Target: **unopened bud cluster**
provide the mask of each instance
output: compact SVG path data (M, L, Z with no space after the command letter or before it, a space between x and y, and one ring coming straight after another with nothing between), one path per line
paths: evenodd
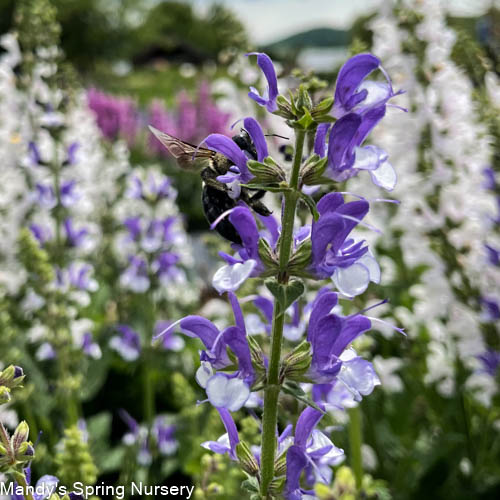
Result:
M11 393L12 389L19 387L22 383L24 379L24 374L22 368L18 366L10 365L0 373L0 404L4 404L10 401L11 397Z
M29 440L29 429L28 424L23 420L17 427L13 435L10 438L8 433L3 426L0 430L0 472L5 472L12 468L29 461L34 458L34 449L32 444Z

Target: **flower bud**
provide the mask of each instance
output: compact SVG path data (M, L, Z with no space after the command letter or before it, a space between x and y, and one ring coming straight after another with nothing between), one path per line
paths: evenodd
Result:
M321 158L319 155L315 154L308 159L301 169L300 175L301 177L301 183L307 185L315 185L325 180L323 176L327 166L328 158ZM326 179L328 181L330 180Z
M310 266L311 262L312 243L310 239L306 239L297 249L290 260L288 268L290 274L294 276L296 272L301 271L305 269Z
M278 257L272 248L266 240L261 237L258 242L258 246L259 256L267 269L277 269L278 265Z
M310 353L311 346L309 342L303 341L291 352L284 358L282 368L282 378L285 379L297 380L301 381L309 369L311 364L311 351Z
M15 372L16 370L14 366L15 365L11 365L6 368L0 373L0 382L3 384L7 384L13 380L15 376Z
M29 427L26 421L22 421L17 427L11 439L11 443L12 449L15 455L22 452L26 451L26 447L21 448L23 444L27 441L29 437Z
M286 480L285 476L280 476L282 477L275 477L271 482L269 486L269 491L272 495L276 497L280 497L285 484L285 480Z
M7 387L2 385L1 387L0 385L0 404L4 404L9 402L11 398L10 393L10 389Z
M265 184L279 184L284 181L286 181L286 175L283 169L272 157L268 156L261 162L253 160L248 160L247 166L250 171L255 177L250 183Z
M24 441L20 446L15 456L16 460L20 462L24 462L32 460L34 458L35 452L34 448L29 441Z
M9 402L11 398L10 394L10 390L21 385L24 379L24 373L22 368L18 366L11 365L0 372L0 404L3 404Z
M303 107L309 111L312 109L313 105L312 100L307 89L306 85L302 84L299 87L298 93L298 97L296 103L297 108L302 111Z
M286 472L286 451L276 458L274 468L275 466L275 476L278 477L284 475Z
M276 102L277 102L278 110L274 114L278 115L288 120L294 120L295 116L292 104L283 96L279 95Z
M236 450L237 456L239 460L241 467L244 471L252 476L256 476L259 472L259 466L255 458L250 449L246 443L242 441L237 445Z

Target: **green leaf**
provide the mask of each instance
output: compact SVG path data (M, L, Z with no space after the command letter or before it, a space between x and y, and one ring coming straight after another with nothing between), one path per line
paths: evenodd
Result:
M107 412L103 412L95 415L91 417L87 420L87 428L91 441L98 441L107 440L110 433L111 427L111 423L112 419L111 414Z
M96 458L96 465L98 465L99 471L104 474L113 472L118 471L123 464L126 452L125 447L121 446L108 450L107 450L100 455L94 455Z
M306 394L301 388L298 384L292 381L288 381L287 383L282 386L283 392L292 396L298 400L320 412L323 414L327 413L319 407L316 403L308 398Z
M310 211L313 216L313 217L316 222L319 218L319 212L317 211L316 204L313 198L310 196L302 192L300 192L300 199L306 204Z
M260 489L259 488L259 484L257 478L253 477L249 477L244 481L242 482L241 487L247 491L251 492L252 493L259 493Z
M276 281L276 279L269 279L265 281L265 285L277 300L280 305L282 315L288 307L304 293L305 288L303 282L299 279L293 279L287 284L281 284Z

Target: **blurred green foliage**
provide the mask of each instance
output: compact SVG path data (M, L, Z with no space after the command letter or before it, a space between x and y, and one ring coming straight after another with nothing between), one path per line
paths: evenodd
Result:
M178 1L164 1L151 8L151 3L147 0L112 0L105 2L98 0L52 0L52 4L56 7L58 20L61 26L61 45L67 57L83 75L90 75L103 68L119 61L135 62L139 65L150 62L157 57L171 61L182 62L187 61L199 64L209 60L216 62L221 54L227 59L228 53L233 55L246 49L248 45L248 39L242 24L226 7L217 4L210 7L205 15L199 15L188 2ZM5 33L13 27L14 17L14 7L22 3L15 0L0 0L0 33Z

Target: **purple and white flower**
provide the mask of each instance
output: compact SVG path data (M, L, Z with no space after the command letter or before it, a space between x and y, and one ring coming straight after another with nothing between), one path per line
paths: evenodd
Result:
M120 334L112 337L109 342L110 348L116 351L126 361L132 362L138 359L141 351L140 339L139 334L130 327L126 325L119 325L115 328Z

